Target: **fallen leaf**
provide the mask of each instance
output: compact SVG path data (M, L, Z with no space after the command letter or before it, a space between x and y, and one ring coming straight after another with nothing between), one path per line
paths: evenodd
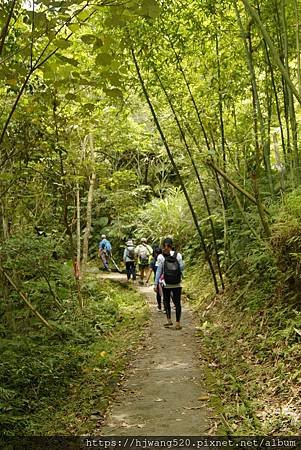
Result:
M209 396L205 395L201 396L197 399L200 401L208 401L209 400Z

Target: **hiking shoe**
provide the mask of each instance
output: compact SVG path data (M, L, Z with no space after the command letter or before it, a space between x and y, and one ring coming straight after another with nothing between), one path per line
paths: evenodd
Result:
M164 327L170 327L174 324L172 322L168 322L164 324Z
M182 326L180 325L176 325L174 328L174 330L181 330L182 328Z

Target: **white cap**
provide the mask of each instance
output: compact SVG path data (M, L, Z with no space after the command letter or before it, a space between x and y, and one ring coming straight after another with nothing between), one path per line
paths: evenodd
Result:
M126 243L127 246L133 246L133 241L132 240L128 240Z
M147 241L147 239L143 237L142 239L141 237L141 242L146 243Z
M104 233L101 237L102 239L106 239L106 235Z

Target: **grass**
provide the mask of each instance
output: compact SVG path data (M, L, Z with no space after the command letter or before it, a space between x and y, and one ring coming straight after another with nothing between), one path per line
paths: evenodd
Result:
M208 279L195 272L189 278L185 289L195 310L199 316L199 334L201 342L202 361L211 395L211 405L218 414L212 434L221 434L230 433L244 435L259 434L266 435L270 434L297 435L300 430L300 355L300 341L301 317L300 312L290 306L283 304L283 299L274 296L266 299L265 304L261 306L249 302L250 297L256 299L256 289L260 290L260 286L249 285L248 289L241 289L233 283L224 293L214 297L208 283Z

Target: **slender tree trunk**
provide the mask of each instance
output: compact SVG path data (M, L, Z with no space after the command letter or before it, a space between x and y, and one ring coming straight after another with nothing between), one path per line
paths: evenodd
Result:
M78 278L80 278L81 270L81 222L80 201L80 189L79 184L77 181L76 188L76 212L77 210L76 219L76 231L77 229L76 238L77 246L76 259L78 275Z
M238 8L235 3L235 11L240 30L242 40L243 40L250 76L251 87L253 103L253 113L256 154L256 165L258 166L257 173L257 179L259 176L259 169L261 157L261 148L264 161L265 168L269 183L270 191L272 196L274 195L274 191L270 161L270 151L268 147L268 141L266 136L266 132L259 99L255 70L253 59L253 50L251 32L251 22L249 26L248 34L245 33ZM259 121L260 133L260 144L259 146L258 129L258 123Z
M228 176L228 174L224 173L219 167L210 160L209 160L205 162L207 163L206 164L211 167L220 175L231 185L237 190L240 192L254 204L257 205L257 203L256 198L243 188L237 183ZM266 214L270 214L267 208L263 205L263 210Z
M267 62L271 77L271 81L273 89L278 121L280 130L282 147L283 150L284 160L286 160L286 147L284 133L283 125L282 121L280 105L278 93L275 79L273 66L271 62L268 49L265 41L264 40Z
M220 126L221 140L221 144L223 163L223 169L226 173L226 147L224 127L223 110L223 99L222 95L221 78L220 57L219 50L219 41L217 33L215 37L215 38L217 62L217 71L218 81L219 113Z
M79 183L77 183L76 190L76 220L77 228L76 226L77 231L76 236L77 248L76 257L73 256L73 268L77 289L77 297L80 309L83 309L83 299L81 291L81 225L80 202L80 192Z
M296 117L294 103L294 97L292 91L288 85L286 92L288 99L288 109L289 121L291 130L293 150L291 156L292 179L295 186L299 184L299 160L298 141L298 137ZM288 39L287 29L286 10L286 0L281 0L281 14L280 14L282 30L284 53L284 61L283 63L287 72L290 76L289 60Z
M14 9L16 5L16 0L12 0L11 3L9 10L8 15L1 31L0 38L0 55L1 57L4 46L5 40L7 36L9 29L9 25L12 18Z
M245 6L249 14L254 20L257 25L267 44L270 50L275 63L281 72L284 78L286 83L290 88L298 101L301 105L301 96L292 81L284 66L274 45L270 37L261 21L259 16L252 6L250 4L248 0L241 0ZM234 6L236 6L236 1L234 0Z
M290 134L289 111L288 87L284 78L283 74L281 74L282 91L283 99L284 117L285 121L286 137L286 153L285 157L286 167L289 174L291 178L291 184L294 185L292 162L291 135ZM279 57L284 67L285 65L285 53L283 39L283 34L282 30L283 26L283 21L280 17L278 5L278 0L275 0L273 6L274 6L276 26L276 33L279 50Z
M215 272L206 243L204 239L203 234L200 228L197 216L187 190L175 161L172 153L167 142L165 135L161 127L155 111L151 101L144 81L141 74L137 59L135 54L134 49L131 49L134 63L141 86L144 95L149 107L154 120L156 126L168 155L174 170L176 174L184 194L190 210L193 220L201 241L202 246L205 256L205 260L207 261L212 277L216 293L219 293L219 290Z
M74 246L72 230L69 222L68 211L68 204L67 187L65 177L66 173L65 172L63 156L61 148L59 144L59 133L57 115L56 111L57 107L56 97L54 95L53 104L53 116L54 122L55 140L58 151L60 163L61 181L62 185L63 185L62 189L63 211L63 218L66 230L67 236L68 234L70 244L70 248L69 253L73 260L75 252L74 250Z
M19 290L19 289L10 277L1 266L0 270L3 274L9 283L14 289L18 294L20 297L31 310L36 316L43 325L45 325L48 329L53 330L53 328L48 322L36 309L31 303L28 299L26 295Z
M219 100L218 103L219 109L219 113L220 131L221 139L222 161L223 159L222 166L225 173L226 171L226 144L224 126L223 107L222 84L220 61L219 42L218 34L216 34L215 38L215 42L217 65L218 89L218 96ZM225 268L228 264L228 254L230 258L230 249L228 241L228 227L227 212L226 203L223 203L224 235L224 248ZM224 192L227 193L227 184L224 179Z
M94 146L92 135L89 135L90 159L91 157L91 170L92 172L90 178L88 197L87 203L86 216L86 226L83 241L83 257L82 259L83 271L88 260L89 241L91 231L92 215L92 207L93 201L94 187L96 179L95 167Z
M221 267L219 258L217 241L216 236L215 230L211 215L211 210L203 184L202 180L197 167L192 153L186 138L185 133L183 129L177 114L170 97L156 69L154 69L156 76L163 91L167 99L169 105L171 109L178 128L188 154L192 165L201 190L202 196L204 200L208 216L212 234L214 248L215 252L216 260L217 267L222 289L224 289L224 285Z
M0 285L2 293L2 299L5 306L6 314L6 319L9 326L12 330L16 329L15 323L15 319L13 311L13 302L9 294L9 286L8 281L1 270L0 272ZM2 232L2 242L6 241L9 237L9 227L7 215L5 206L6 204L6 200L4 197L1 201L1 210ZM0 263L2 267L1 260L1 254L0 256Z
M296 22L296 49L297 67L298 83L300 96L301 94L301 57L300 50L301 52L300 45L300 30L299 13L299 9L298 0L293 0L294 6L294 10Z
M170 39L169 40L170 44L176 59L178 68L183 78L193 106L204 137L208 153L211 153L211 149L210 142L207 135L197 104L191 89L190 84L187 78L184 70L181 64L180 59ZM227 203L226 198L221 186L220 181L217 174L215 173L217 184L219 188L220 196L222 200L223 210L225 214L224 216L225 222L224 232L225 232L227 236L226 228L227 230L227 220L226 215ZM215 148L214 139L212 135L212 140ZM211 155L211 159L213 163L213 158ZM198 145L197 148L201 151ZM230 259L230 252L229 257Z
M170 44L176 59L178 68L182 76L188 92L196 114L201 130L203 134L208 152L210 152L211 149L209 139L202 120L201 115L199 110L195 99L191 89L190 84L187 78L184 70L181 64L180 59L170 39L169 40Z
M277 134L275 131L273 134L273 140L275 157L277 168L277 169L279 173L280 180L280 184L282 192L286 191L285 190L284 170L279 153L278 145Z
M265 218L264 209L261 198L258 183L260 171L260 164L261 158L258 137L257 116L260 124L261 145L263 152L264 160L270 187L271 194L273 195L273 186L269 156L266 150L266 135L264 125L258 94L252 54L253 51L251 37L251 24L250 26L248 35L246 36L241 19L240 12L234 0L235 11L241 34L245 49L251 81L252 91L252 96L254 115L254 124L255 150L255 170L252 170L251 179L252 177L254 194L260 219L265 233L267 237L270 236L270 232L268 223Z

